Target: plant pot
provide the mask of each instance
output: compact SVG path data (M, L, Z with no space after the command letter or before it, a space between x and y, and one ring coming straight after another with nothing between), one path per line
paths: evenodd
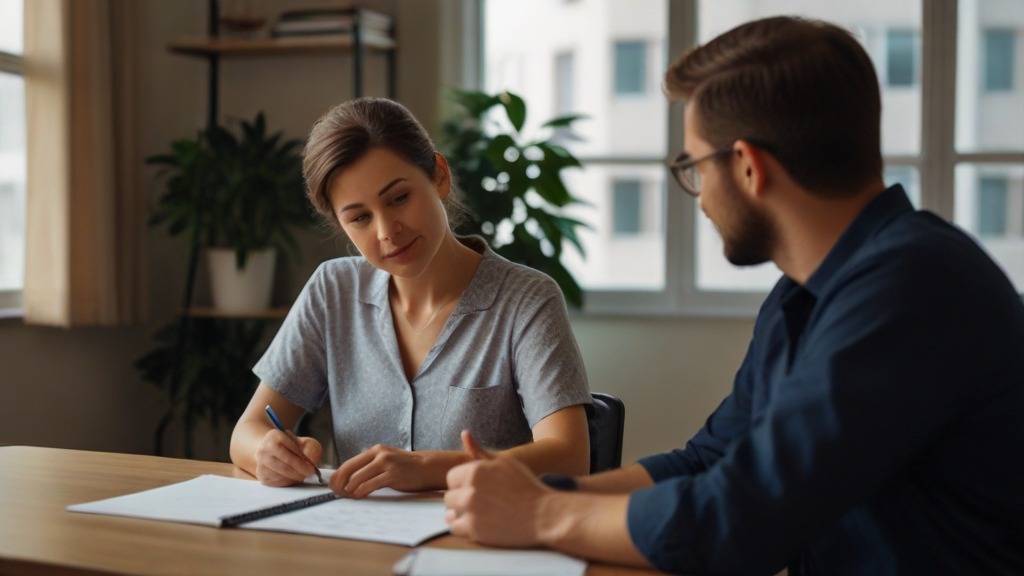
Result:
M234 314L261 312L270 308L276 259L276 253L274 248L249 252L244 269L238 269L234 250L227 248L207 248L206 253L211 282L211 289L214 308L222 312Z

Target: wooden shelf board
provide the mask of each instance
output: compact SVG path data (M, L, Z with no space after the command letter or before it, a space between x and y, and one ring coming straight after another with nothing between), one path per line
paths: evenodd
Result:
M326 35L288 38L256 39L238 39L218 37L188 38L175 40L169 43L168 47L172 52L194 56L208 56L217 55L221 56L301 52L324 52L351 51L355 45L351 35ZM368 50L387 51L395 50L395 40L383 38L364 38L363 44Z
M243 313L227 313L217 309L208 307L193 307L186 311L186 316L197 318L245 319L284 319L288 312L289 308L270 308L265 310Z

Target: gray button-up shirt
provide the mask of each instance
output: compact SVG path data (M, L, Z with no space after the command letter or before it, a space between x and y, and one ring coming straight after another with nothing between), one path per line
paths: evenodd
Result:
M405 376L398 348L388 296L390 275L373 267L362 257L339 258L321 264L297 299L270 347L253 369L263 382L292 402L311 412L318 410L326 398L330 399L337 455L339 463L378 443L410 450L461 449L460 431L468 428L485 449L505 449L533 440L531 428L544 417L565 407L591 402L584 366L570 326L562 294L554 281L536 270L507 261L473 238L461 240L484 254L477 271L412 381Z

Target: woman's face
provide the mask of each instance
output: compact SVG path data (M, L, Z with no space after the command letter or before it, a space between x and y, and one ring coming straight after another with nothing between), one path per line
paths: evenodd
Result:
M385 148L373 148L356 162L334 174L329 185L328 194L334 214L344 231L360 252L372 265L395 276L410 278L418 277L426 270L450 229L442 202L449 190L449 180L443 159L439 159L436 179L432 180L418 167Z

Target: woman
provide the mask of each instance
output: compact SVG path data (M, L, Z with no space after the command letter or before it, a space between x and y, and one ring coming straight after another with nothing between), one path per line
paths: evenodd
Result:
M482 446L523 462L536 473L586 474L589 468L589 441L584 405L591 401L582 360L570 328L562 295L549 276L499 257L478 237L455 237L445 208L457 215L461 208L446 159L436 151L424 128L402 105L383 98L361 98L335 106L314 125L306 149L303 169L310 201L325 220L344 233L362 255L323 262L300 294L276 337L254 369L262 381L231 435L231 460L267 485L292 485L311 475L324 450L318 440L276 430L263 410L269 404L289 431L303 415L330 401L339 467L329 482L335 492L359 498L383 486L406 491L444 489L447 470L471 457L460 449L460 432L468 429Z

